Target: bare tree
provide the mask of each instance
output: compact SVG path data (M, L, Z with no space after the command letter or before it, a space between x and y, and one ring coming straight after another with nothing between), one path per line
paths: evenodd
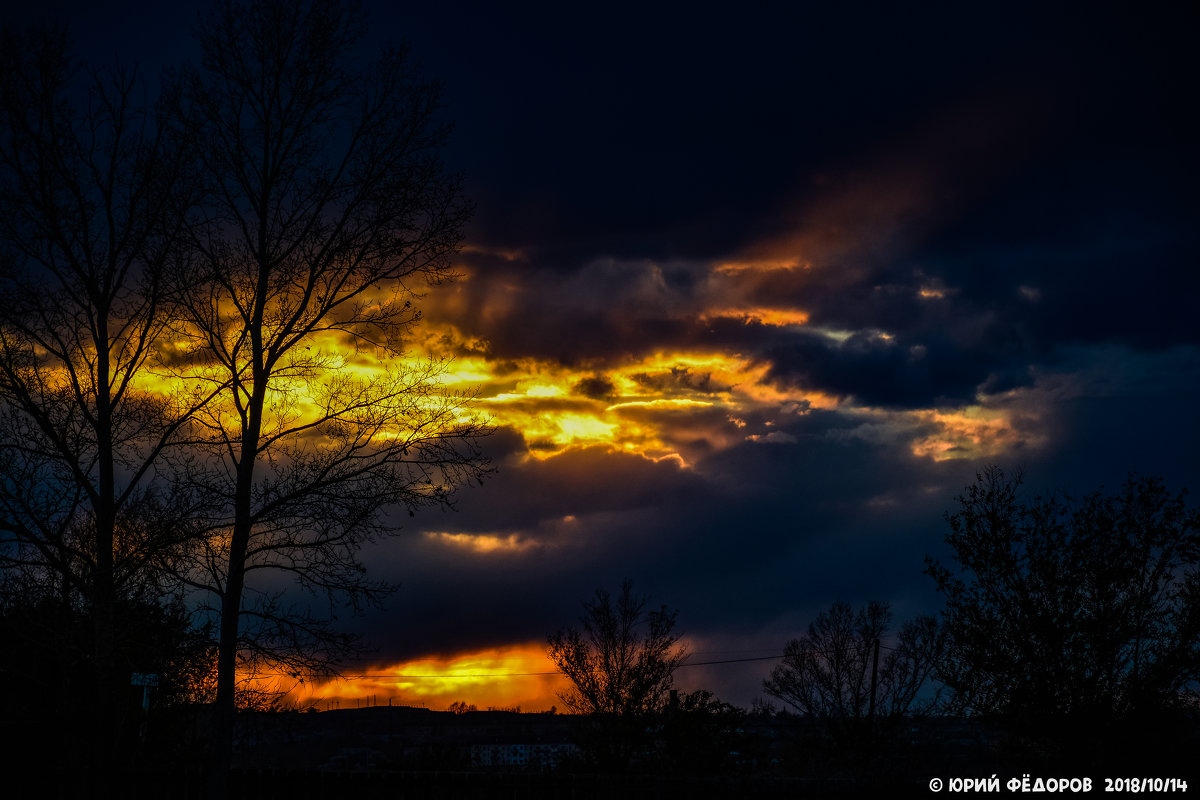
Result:
M923 616L902 625L894 645L888 645L882 660L878 661L882 641L887 635L892 615L886 603L872 602L856 611L847 603L837 603L817 616L805 635L786 644L784 660L764 683L764 690L809 717L823 721L836 738L857 733L873 716L892 719L929 710L936 700L936 693L922 694L922 690L931 685L944 640L934 619Z
M64 33L5 30L0 38L0 313L0 559L13 584L56 595L67 605L82 604L93 625L97 763L108 764L105 746L112 742L115 629L114 608L119 599L157 599L163 588L155 563L176 545L172 525L162 524L172 509L153 485L163 452L177 438L193 407L151 392L143 379L158 354L159 337L172 313L166 274L173 261L192 186L183 170L182 149L138 100L134 73L117 68L84 70L72 60Z
M665 710L675 671L687 654L674 630L677 612L663 606L656 610L646 610L648 597L634 595L631 581L626 578L616 599L605 589L598 589L592 599L584 602L579 628L566 627L548 637L549 657L573 685L558 694L568 708L585 716L575 733L585 758L597 769L624 771L636 762L650 762L654 745L648 734L648 718Z
M208 443L189 463L187 483L211 511L206 547L198 551L188 580L211 595L219 623L216 752L228 758L237 671L264 658L298 672L325 669L346 643L326 626L337 602L368 602L387 588L367 581L355 554L361 545L396 529L395 511L450 504L455 487L484 475L488 465L473 443L486 430L463 410L463 401L438 390L444 362L406 356L403 336L417 318L415 303L423 286L447 280L469 211L457 179L446 174L438 158L448 130L439 120L439 86L420 79L403 49L388 49L363 69L355 66L365 25L356 10L334 0L221 0L197 27L203 62L183 71L177 125L199 137L195 156L211 190L190 234L201 263L176 330L183 350L176 376L198 394L222 386L222 399L198 416ZM268 571L287 576L327 600L326 612L299 609Z
M625 579L617 599L604 589L598 589L593 598L583 604L584 613L580 618L581 628L567 627L548 637L550 658L573 685L558 695L569 708L579 713L615 716L637 716L658 712L664 708L675 670L686 656L686 650L679 644L680 636L673 631L677 614L664 606L657 610L646 611L647 597L634 595L631 580Z

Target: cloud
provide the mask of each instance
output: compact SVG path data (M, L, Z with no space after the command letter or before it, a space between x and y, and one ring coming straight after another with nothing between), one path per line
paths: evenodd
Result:
M684 259L608 255L594 248L592 258L563 267L538 248L474 249L465 255L467 280L446 299L431 303L430 319L460 331L459 352L483 352L495 363L534 359L594 372L577 380L577 394L599 399L609 387L586 379L658 352L703 351L746 354L770 366L767 377L781 386L855 399L859 404L913 407L969 402L977 390L1028 385L1028 368L1052 348L1051 327L1072 318L1064 302L1041 277L1054 271L1048 266L1012 268L1029 260L1016 254L1004 265L991 250L947 248L940 236L1004 193L1010 169L1026 164L1046 137L1048 109L1035 91L1027 96L995 96L957 106L911 129L855 167L835 169L803 185L798 200L774 217L775 231L732 251ZM648 389L667 391L663 375L641 374ZM1013 106L1030 111L1018 122L1011 116ZM1063 263L1083 252L1075 244Z
M794 436L788 433L780 431L773 431L767 434L752 434L747 436L745 440L750 441L771 444L794 444L798 441Z
M634 373L630 377L638 384L653 392L660 393L677 393L682 392L704 394L727 392L731 390L733 386L714 383L711 372L696 373L686 367L672 366L669 371L650 374L645 372Z
M971 402L983 384L1010 387L1029 384L1028 368L1018 347L1010 354L1005 342L988 342L989 329L970 337L964 332L961 340L945 332L916 336L895 336L876 331L856 332L841 340L805 330L775 340L766 347L763 357L770 365L767 377L784 385L819 389L841 397L850 397L860 405L917 408Z
M574 391L592 399L601 400L611 399L616 393L616 387L612 380L603 375L590 375L579 380L573 387Z
M445 521L453 523L453 528L442 527L445 532L499 535L514 532L524 537L541 537L538 527L544 520L581 519L601 512L626 511L665 503L704 492L703 483L695 473L685 469L672 459L656 460L604 446L593 446L568 450L542 459L528 458L509 463L492 479L469 493L470 504ZM567 535L561 530L554 529L553 536Z

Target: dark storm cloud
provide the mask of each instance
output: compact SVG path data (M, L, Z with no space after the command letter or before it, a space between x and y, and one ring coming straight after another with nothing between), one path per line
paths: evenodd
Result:
M994 392L1031 384L1030 366L1020 360L1020 351L1010 356L1001 343L992 345L977 341L962 341L944 332L929 332L922 335L907 335L886 339L878 335L857 333L842 341L803 331L778 339L763 352L771 366L768 376L782 385L818 389L870 406L915 408L973 403L979 389Z
M702 492L701 481L693 472L681 469L677 462L669 460L654 462L633 454L614 452L606 448L596 447L568 451L542 459L530 459L504 466L484 486L471 490L459 512L443 519L449 530L484 533L505 532L535 527L540 520L641 508ZM436 528L436 524L424 523L423 527Z
M799 228L746 251L749 256L792 259L812 267L721 278L714 273L716 261L664 262L597 257L571 271L544 268L525 254L478 263L467 291L475 308L497 307L463 320L488 341L495 357L544 357L568 364L596 364L661 349L703 347L751 353L772 363L772 377L865 402L905 406L971 400L977 388L993 391L1027 385L1030 367L1051 357L1061 343L1127 341L1155 348L1196 334L1187 300L1196 289L1196 236L1167 218L1156 220L1141 191L1097 209L1095 177L1079 184L1038 184L1036 171L1014 178L996 165L1044 166L1039 158L1012 155L1030 147L1031 130L994 130L1007 109L986 103L954 112L902 146L891 142L864 176L847 175L815 188L790 217ZM805 310L813 327L851 334L848 342L729 317L715 320L704 316L722 301ZM1052 153L1064 156L1062 134L1032 136ZM496 285L506 292L496 304Z
M477 219L474 235L481 241L536 247L546 261L571 270L601 251L617 256L694 257L735 247L760 233L758 226L786 200L795 181L851 158L941 105L993 85L1015 82L1062 90L1063 75L1082 55L1103 50L1106 10L1092 9L1087 23L1066 12L1010 6L980 25L975 11L954 3L922 11L874 6L868 13L835 6L783 6L717 15L669 4L591 14L585 23L526 7L503 10L464 2L451 35L415 18L417 42L427 42L427 57L446 72L462 138L456 149L490 213Z
M578 614L578 603L599 586L615 587L625 575L657 599L681 609L681 626L694 637L718 637L731 625L779 647L786 635L776 627L831 598L862 599L899 593L920 580L923 554L941 540L940 509L969 476L969 465L948 466L897 455L894 448L868 438L844 435L854 427L842 414L816 413L797 417L786 428L797 444L742 443L702 461L694 471L596 450L530 465L495 490L472 493L472 506L493 508L494 514L467 510L445 520L459 530L492 530L503 522L533 528L542 519L544 539L527 549L478 555L418 536L397 541L386 555L372 561L373 572L395 570L404 582L388 617L391 632L377 637L386 655L397 657L427 653L432 642L444 650L540 639ZM521 503L525 509L506 513L502 505ZM558 516L573 512L574 519L566 523ZM449 629L442 621L448 616L456 621ZM512 492L517 481L529 488Z
M432 293L426 310L430 319L449 322L488 343L489 353L496 359L527 357L548 358L569 364L602 358L642 332L659 332L686 324L671 317L670 308L684 307L684 300L671 294L657 267L649 261L625 262L605 257L574 273L563 273L530 263L524 255L505 256L489 252L466 252L463 263L471 270L470 278L454 288L453 292Z
M565 364L602 366L654 353L695 349L746 354L771 364L770 378L784 384L881 405L915 406L971 400L979 386L1012 388L1026 383L1029 365L1044 356L1052 342L1035 339L1042 318L1068 309L1051 310L1035 288L1013 285L989 303L950 284L948 279L908 267L849 283L837 264L823 269L778 271L759 276L720 278L713 275L683 291L674 290L663 278L664 268L651 262L623 263L603 260L571 276L540 273L531 281L478 302L491 307L473 317L453 317L453 311L433 311L487 341L487 351L492 359L541 358ZM710 316L719 303L740 299L743 303L804 310L812 316L809 327L768 325L732 309L724 316ZM665 373L633 375L648 390L726 391L701 374ZM480 283L513 286L514 276L482 278ZM581 385L580 394L591 397L603 386ZM469 296L479 290L473 277L462 290ZM875 276L892 282L871 283Z
M961 288L963 300L981 308L993 308L1000 319L1006 320L1043 351L1065 344L1122 342L1141 348L1155 349L1200 339L1189 299L1200 292L1200 274L1192 266L1200 256L1200 238L1187 227L1166 224L1129 211L1102 214L1092 222L1020 243L974 244L973 251L945 269L943 274Z
M672 367L669 371L653 373L636 373L630 376L636 383L652 391L661 392L667 391L678 392L682 391L709 394L728 391L731 387L714 381L711 372L697 372L685 367Z
M1139 236L1133 228L1087 238L1060 233L1055 240L1003 246L985 240L964 251L951 243L855 273L854 262L719 279L695 265L674 265L691 277L682 290L663 277L671 269L651 262L599 261L572 275L536 271L520 284L521 275L511 271L467 280L462 289L469 296L501 283L514 289L476 301L482 311L474 317L447 316L486 341L492 359L543 358L566 364L600 366L659 351L702 349L747 354L771 364L770 377L784 385L825 392L869 404L913 407L972 401L978 389L990 393L1028 385L1033 366L1054 364L1058 348L1065 344L1123 342L1152 349L1197 338L1190 299L1200 292L1198 272L1184 267L1194 252L1186 237L1161 227L1155 235ZM707 316L717 302L741 299L742 304L801 309L811 316L805 327L768 325L749 318ZM668 375L645 375L647 388L664 388ZM720 390L696 385L698 391Z
M539 272L486 318L476 318L474 331L488 340L492 356L546 358L569 364L599 364L664 349L703 348L748 353L771 363L772 379L873 404L912 406L970 401L978 389L991 392L1027 385L1032 366L1052 363L1061 344L1123 341L1150 349L1195 339L1200 330L1193 322L1189 299L1200 292L1198 272L1185 267L1197 255L1191 235L1158 223L1109 230L1057 231L1046 240L1004 245L984 238L967 248L953 242L928 244L892 262L851 260L800 270L774 271L715 284L711 271L706 281L694 277L704 269L695 265L675 266L692 277L681 290L663 278L668 269L652 262L599 261L571 276ZM798 308L810 314L810 330L765 325L749 319L705 317L715 303L730 299L731 289L746 303ZM521 277L511 273L482 281L516 281Z
M603 400L612 398L616 393L616 387L611 379L603 375L590 375L577 382L573 387L573 391L593 399Z

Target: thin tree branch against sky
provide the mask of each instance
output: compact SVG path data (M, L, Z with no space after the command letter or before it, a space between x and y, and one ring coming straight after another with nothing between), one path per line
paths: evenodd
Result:
M117 674L118 602L166 593L165 583L147 565L169 560L176 547L166 485L158 482L158 465L191 414L189 405L148 391L136 380L156 361L158 340L174 312L165 277L179 256L176 242L193 189L181 167L182 141L171 141L150 110L140 106L135 71L109 65L87 69L73 60L64 34L44 30L19 37L7 29L2 36L3 63L0 67L0 313L0 565L4 566L8 589L32 603L48 597L85 610L92 622L95 697L83 706L93 711L88 742L101 785L109 767L121 712L115 701L126 677Z
M714 15L687 4L608 4L603 8L456 2L404 7L367 1L362 62L385 40L407 40L423 74L444 81L445 118L456 124L442 157L477 206L452 267L462 278L421 297L422 318L404 337L410 352L457 358L439 384L454 393L472 388L498 429L485 448L500 469L494 480L462 497L457 515L399 515L409 534L359 552L373 576L402 584L387 605L352 624L379 649L351 673L543 672L545 635L576 616L581 587L612 586L623 576L682 610L692 651L776 651L833 602L889 601L897 620L934 612L942 605L923 558L947 559L943 513L974 474L990 464L1024 468L1026 485L1039 492L1117 487L1131 471L1162 477L1169 491L1200 487L1194 402L1200 380L1195 185L1199 134L1193 75L1200 71L1186 7L1017 3L986 9L958 2L884 8L804 3L731 8ZM201 6L132 3L104 12L72 2L5 10L5 20L69 20L82 53L139 62L147 74L199 53L188 28ZM550 707L556 687L539 684L522 697L494 684L446 681L406 687L411 702ZM681 689L710 688L722 699L749 705L769 670L753 662L680 671ZM328 688L354 696L354 682Z
M176 334L185 344L175 379L202 392L213 383L224 388L221 402L206 405L195 417L208 435L180 470L209 512L215 548L203 551L189 580L210 590L219 629L213 793L218 796L231 753L237 670L253 669L264 659L299 670L331 668L350 640L328 626L342 603L358 608L387 594L388 586L367 579L355 552L398 526L394 513L449 506L455 489L488 473L488 463L475 442L487 432L457 396L440 389L445 358L413 359L404 342L417 318L414 302L422 288L447 281L470 209L458 181L439 161L448 131L440 116L439 88L415 71L403 48L391 47L363 67L355 62L365 23L355 7L336 1L218 2L196 27L203 59L179 72L174 124L180 137L195 137L195 168L207 190L186 238L197 254L199 276L183 294ZM285 575L329 605L328 613L305 610L255 574L265 570Z

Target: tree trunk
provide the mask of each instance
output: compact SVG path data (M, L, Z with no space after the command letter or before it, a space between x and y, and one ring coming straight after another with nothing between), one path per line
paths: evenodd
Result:
M234 520L231 535L227 579L222 597L217 666L217 685L209 782L209 800L223 800L228 794L228 776L231 764L236 708L236 672L242 598L245 585L246 561L252 526L251 501L267 383L267 372L263 366L261 331L262 301L257 304L255 318L251 325L251 337L254 356L254 376L252 393L248 403L246 421L241 440L234 503Z
M112 766L116 758L115 746L119 740L115 699L114 695L119 685L115 671L115 608L114 550L115 536L115 473L112 436L112 411L109 393L109 363L106 317L102 307L99 311L95 388L96 392L96 425L99 480L94 505L95 521L95 572L93 580L92 610L94 630L94 663L96 698L94 713L95 730L92 742L94 783L93 796L99 798L111 797L112 783Z

